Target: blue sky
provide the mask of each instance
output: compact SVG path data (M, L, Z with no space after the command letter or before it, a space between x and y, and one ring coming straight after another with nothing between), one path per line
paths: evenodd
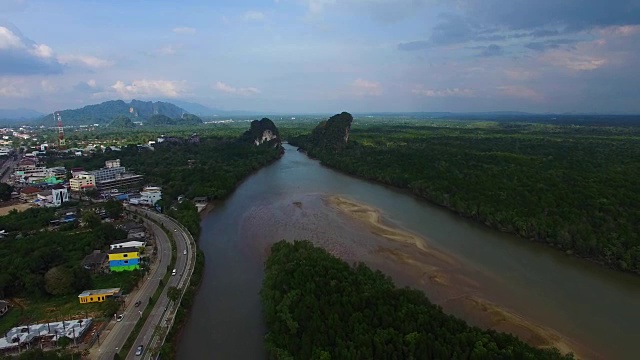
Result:
M0 108L24 107L47 112L115 99L184 100L229 110L251 110L269 112L464 111L516 110L538 112L607 112L640 113L640 1L634 0L307 0L248 1L156 0L0 0Z

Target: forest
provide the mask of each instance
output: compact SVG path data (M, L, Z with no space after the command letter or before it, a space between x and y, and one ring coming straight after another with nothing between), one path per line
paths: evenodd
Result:
M287 139L292 144L302 148L325 164L350 174L408 190L414 194L493 228L516 234L524 238L547 243L568 253L591 259L616 269L640 273L640 149L640 129L636 126L568 125L501 122L443 121L426 120L421 122L394 123L379 123L358 119L353 124L347 146L340 151L315 145L308 134Z
M233 191L239 182L252 172L279 158L282 150L268 146L256 146L248 142L240 142L236 138L216 137L201 137L198 143L185 141L167 142L155 146L155 150L141 149L134 145L123 147L121 151L100 153L90 157L74 158L61 162L69 168L82 167L88 170L104 167L104 160L119 158L126 169L144 175L146 183L162 186L164 199L175 199L182 194L190 199L197 197L207 197L211 199L222 199Z
M265 266L265 276L260 294L268 333L264 340L270 359L519 359L572 359L573 355L561 355L557 349L540 349L532 347L512 335L470 326L464 321L444 313L439 306L432 304L421 291L406 288L397 290L390 278L378 271L373 271L361 263L351 266L308 241L287 242L283 240L273 245Z
M0 217L0 227L18 235L5 236L0 247L0 298L27 297L33 299L41 299L78 293L84 290L92 288L94 279L80 264L84 257L96 249L106 250L111 242L126 238L126 232L115 228L111 223L100 223L99 218L93 214L99 221L90 226L80 228L72 224L60 229L51 231L46 230L50 221L56 218L54 210L49 208L31 208L19 213L14 210L7 215ZM129 288L134 286L137 280L133 276L131 280L122 285ZM34 230L46 229L42 231Z

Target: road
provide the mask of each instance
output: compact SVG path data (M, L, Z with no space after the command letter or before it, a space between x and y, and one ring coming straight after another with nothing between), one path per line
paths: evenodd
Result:
M165 276L171 257L171 247L170 242L164 231L160 227L149 221L145 221L150 226L156 237L159 261L157 266L150 272L149 276L142 286L137 292L133 298L128 298L126 304L123 321L117 322L106 336L99 346L91 349L91 358L96 359L105 359L112 360L114 356L124 344L140 316L139 311L142 311L148 303L149 299L155 292L160 280ZM134 302L141 301L142 305L138 308L134 307ZM158 306L156 301L155 311Z
M176 276L171 276L169 282L169 286L165 287L159 299L151 312L126 358L127 359L136 359L135 353L139 345L144 345L144 357L148 357L149 352L154 344L151 344L153 339L154 332L159 325L168 325L175 312L177 305L170 302L166 295L169 287L173 286L183 289L190 279L192 270L191 264L195 259L195 251L192 247L189 236L177 222L163 215L145 209L139 208L138 210L145 213L151 218L163 224L174 235L177 251L177 255L175 268L177 272Z
M5 174L1 177L0 182L4 182L6 183L8 182L11 175L16 164L19 163L20 159L21 159L22 155L16 155L17 157L15 162L13 159L13 155L7 159L6 160L2 165L0 168L0 174ZM6 175L4 172L7 167L10 169L6 173Z

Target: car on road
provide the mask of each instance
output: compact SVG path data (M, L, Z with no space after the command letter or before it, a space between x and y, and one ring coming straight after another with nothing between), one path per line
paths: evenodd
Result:
M177 232L177 228L174 228L174 232Z
M187 250L184 250L183 253L183 255L187 255Z
M115 321L120 322L124 319L123 318L124 314L121 314L117 316L117 320Z
M177 270L175 269L173 269L172 274L172 276L175 276L177 274Z
M141 356L144 350L144 346L143 345L139 345L137 348L135 355L137 356Z
M134 305L135 307L139 307L141 305L141 301L137 301Z

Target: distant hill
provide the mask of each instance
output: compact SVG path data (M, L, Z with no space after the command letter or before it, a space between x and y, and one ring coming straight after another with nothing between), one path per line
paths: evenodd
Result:
M94 105L89 105L79 109L69 110L64 110L60 112L63 123L69 125L109 124L116 118L120 116L124 116L136 121L143 121L154 115L164 115L170 118L179 118L187 112L183 109L171 103L163 102L141 101L134 99L129 103L119 100L108 101ZM54 124L53 116L49 114L41 118L38 122L41 124Z
M18 109L0 109L0 119L5 120L26 120L31 119L38 118L45 115L37 111L29 109L20 108Z
M171 103L175 104L175 105L180 107L185 110L189 113L200 116L209 116L225 114L226 111L215 108L208 107L204 105L196 103L178 100L171 100Z
M197 125L203 123L201 119L197 116L192 114L186 114L181 117L173 119L169 117L164 115L158 114L150 117L142 124L145 126L156 126L179 125Z

